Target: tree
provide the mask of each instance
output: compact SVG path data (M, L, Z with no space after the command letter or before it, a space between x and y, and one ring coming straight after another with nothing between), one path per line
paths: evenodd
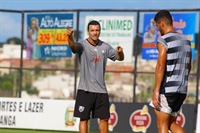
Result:
M39 66L35 66L34 74L37 76L39 76L39 75L41 72L41 67Z
M39 93L39 92L35 87L34 89L30 83L26 83L25 87L23 87L23 91L24 89L28 94L32 95L36 94L37 96Z
M12 38L8 38L6 41L6 44L15 44L20 45L21 43L21 39L17 37L10 37ZM23 43L24 44L25 44L24 40Z
M16 90L19 90L19 78L15 79L13 78L18 77L19 77L18 73L15 71L14 71L9 74L5 74L0 77L0 92L3 93L4 93L9 96L15 96L16 94L13 95L14 92L15 94L14 87L16 87ZM33 95L31 94L35 94L37 95L39 93L37 89L32 87L30 82L26 82L26 84L27 85L23 86L23 90L27 92L28 94ZM16 80L16 83L13 81ZM37 74L39 72L38 70ZM0 96L2 96L1 94Z
M3 44L5 43L1 42L0 43L0 47L3 47Z
M11 92L12 92L13 84L11 81L3 81L0 86L2 91L3 90L6 91L4 90Z
M13 94L13 84L12 79L8 74L4 74L4 75L0 77L0 91L3 95L8 96L12 96ZM0 96L2 96L1 94Z

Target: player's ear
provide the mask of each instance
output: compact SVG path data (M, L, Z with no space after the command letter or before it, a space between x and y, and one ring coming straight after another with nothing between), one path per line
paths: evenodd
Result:
M161 27L164 27L165 23L164 25L164 21L161 21Z

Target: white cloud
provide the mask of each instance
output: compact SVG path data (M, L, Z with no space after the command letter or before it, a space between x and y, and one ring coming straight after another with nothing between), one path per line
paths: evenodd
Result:
M21 33L21 18L15 15L16 14L6 13L0 13L0 42L2 42L6 40L7 38L16 36L19 37L20 37Z

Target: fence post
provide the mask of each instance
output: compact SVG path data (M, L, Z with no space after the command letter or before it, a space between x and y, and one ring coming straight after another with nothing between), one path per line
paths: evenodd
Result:
M22 84L23 80L22 82L23 74L23 55L24 41L23 42L24 38L24 13L22 10L22 14L21 29L21 53L20 62L19 75L20 73L19 80L19 98L21 98Z
M134 44L134 57L135 55L134 65L133 76L134 74L133 83L133 102L136 102L136 88L137 82L136 84L137 80L136 82L137 76L137 64L138 50L138 45L137 47L138 43L137 45L138 39L138 37L137 37L139 34L139 23L140 19L139 21L140 17L140 11L137 11L137 22L136 26L137 24L136 29L136 44Z
M77 79L78 67L78 56L76 53L75 58L75 70L74 75L75 73L74 79L75 77L74 88L74 100L76 97L76 92L77 88L76 87L77 83ZM77 31L76 34L76 41L78 41L79 37L79 23L80 11L77 11L77 17L76 30Z

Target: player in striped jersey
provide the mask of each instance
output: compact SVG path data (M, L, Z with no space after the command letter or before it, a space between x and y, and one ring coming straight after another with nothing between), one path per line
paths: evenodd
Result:
M172 17L169 11L165 10L161 10L155 15L154 20L160 32L161 36L157 41L158 57L157 63L155 71L155 83L154 90L151 103L150 104L154 109L157 119L158 133L168 133L168 129L173 133L184 133L183 128L176 123L176 119L180 111L182 105L186 97L187 93L188 81L188 77L191 67L191 46L190 42L187 37L183 35L176 32L173 27L173 22Z

